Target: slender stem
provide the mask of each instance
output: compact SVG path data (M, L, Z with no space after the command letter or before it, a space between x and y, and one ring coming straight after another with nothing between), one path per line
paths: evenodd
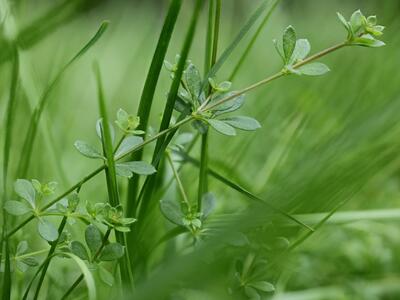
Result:
M122 143L127 136L128 135L124 133L120 140L118 142L114 149L113 153L115 156L115 154Z
M282 71L271 76L237 92L228 97L224 98L210 106L203 108L202 111L209 110L216 107L227 101L231 100L241 95L258 87L268 83L285 75ZM156 140L162 136L193 120L195 116L190 116L176 123L169 128L161 131L159 133L145 141L130 151L119 158L118 160L124 158L128 155L132 153L141 149L148 144ZM105 166L101 166L72 187L64 193L52 201L41 209L42 210L46 209L59 201L70 193L75 189L80 186L105 169ZM312 61L322 57L332 52L344 47L349 44L346 42L341 43L326 49L294 65L293 68L298 68ZM18 225L18 226L9 232L5 237L8 238L17 232L17 231L36 217L33 214Z
M65 227L67 221L67 217L63 217L63 218L59 226L58 231L59 236L58 237L52 244L49 251L47 256L47 260L43 267L35 293L34 298L34 300L37 300L39 296L40 290L44 281L44 279L51 261L51 257L52 257L55 251L58 244L58 242Z
M281 71L277 73L245 88L237 92L214 103L213 104L202 109L202 111L210 110L216 107L245 93L268 83L286 75L287 72ZM346 41L333 46L326 49L311 56L304 60L293 65L293 69L296 69L311 62L320 58L328 54L344 47L348 45L348 42Z
M174 165L171 155L169 151L166 151L166 156L169 163L173 172L175 178L181 195L184 203L187 207L188 211L190 211L191 207L186 193L183 186L182 182L178 173Z
M49 249L44 249L40 250L32 252L17 256L14 257L14 261L15 260L24 259L22 258L30 257L42 254L49 251L47 250Z

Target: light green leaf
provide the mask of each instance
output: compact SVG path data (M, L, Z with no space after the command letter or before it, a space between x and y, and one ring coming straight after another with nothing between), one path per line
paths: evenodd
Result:
M300 39L296 41L296 45L292 56L290 62L290 64L297 62L295 61L303 60L307 57L311 50L311 46L308 40L306 39Z
M57 230L52 223L46 220L41 219L38 223L38 231L41 237L46 240L51 242L57 240L58 236L58 232Z
M296 45L296 33L293 27L292 26L288 26L285 30L283 37L283 51L285 59L285 62L288 63L290 59L291 58Z
M77 241L72 241L70 245L71 252L83 260L89 260L89 256L85 247L81 242Z
M350 23L353 33L356 34L362 26L363 18L364 17L360 10L356 10L352 15L350 19Z
M118 243L110 243L104 247L100 255L99 259L102 261L111 261L116 260L120 258L124 255L124 249L122 245Z
M253 288L249 286L245 286L245 294L248 296L249 300L260 300L261 298L256 289Z
M37 259L33 257L26 257L22 259L21 258L21 262L22 262L27 265L31 267L34 267L39 265L39 263Z
M17 246L16 252L16 256L23 254L28 250L28 242L24 240L25 241L20 241Z
M193 101L197 99L200 95L201 91L202 81L199 70L192 64L189 64L189 65L184 74L188 90L192 96Z
M249 131L253 131L261 127L260 123L255 119L250 117L242 116L234 116L236 117L232 117L224 119L223 120L224 122L236 128L243 130Z
M143 139L142 137L134 136L128 136L123 140L121 144L118 148L115 154L115 159L119 159L119 158L133 150L135 148L142 143L143 143Z
M96 148L84 141L79 140L74 143L75 148L83 155L89 158L96 158L105 159L104 157Z
M94 225L90 224L86 229L85 232L85 240L88 247L92 255L94 255L102 245L102 238L100 230Z
M258 290L265 292L271 292L275 291L275 289L274 285L269 282L265 281L256 281L258 282L254 282L247 284L250 286Z
M131 172L141 175L149 175L153 174L157 171L156 170L153 165L150 164L144 161L130 161L132 162L128 162L120 163L116 164L116 167L120 167L128 169Z
M35 204L36 194L35 190L32 184L29 180L23 179L17 179L15 183L14 184L14 189L18 196L19 196L30 203L33 208L35 208Z
M232 126L225 122L221 120L211 119L207 119L207 121L211 126L214 129L220 133L229 136L234 136L236 135L236 131Z
M181 208L179 204L175 201L171 201L161 200L160 203L160 209L165 218L166 218L171 222L177 225L183 225L183 220L184 216L181 210Z
M109 286L113 286L114 282L114 277L111 272L108 271L104 266L100 265L98 267L99 276L102 281Z
M349 33L351 33L351 28L349 24L342 14L338 12L337 11L337 15L339 19L344 26L348 32Z
M27 213L31 211L33 209L26 204L18 201L9 200L11 201L6 201L4 205L4 209L10 214L12 215L19 216Z
M384 42L376 39L371 35L370 34L366 34L358 38L355 38L352 43L353 45L357 45L367 47L376 48L381 47L386 45Z
M322 75L330 71L329 67L322 63L315 62L317 63L310 63L306 65L302 66L297 69L301 74L311 76L317 76Z
M214 210L216 203L215 197L213 193L209 192L202 196L202 209L203 217L204 219L208 217L210 213Z

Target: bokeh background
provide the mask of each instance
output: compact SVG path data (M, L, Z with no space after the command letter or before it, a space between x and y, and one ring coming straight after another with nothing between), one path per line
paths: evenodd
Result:
M270 19L233 82L234 89L240 89L280 70L280 60L271 41L279 37L289 23L295 27L299 37L309 38L313 53L343 40L346 33L336 16L337 10L347 17L359 7L366 15L377 14L379 23L387 26L383 39L388 46L378 49L346 48L322 59L333 70L328 75L316 78L294 76L277 81L248 94L244 113L258 119L263 127L254 133L242 133L233 139L212 133L210 143L210 166L263 198L267 199L296 214L312 214L308 219L314 223L340 204L346 202L332 219L288 256L278 278L271 276L278 290L273 299L400 299L400 161L398 157L400 146L398 119L400 115L400 2L396 0L296 0L282 0ZM13 149L10 165L15 172L30 114L44 89L60 69L96 31L102 20L110 20L110 28L98 44L71 68L52 92L41 122L28 177L45 181L54 180L59 183L58 190L62 191L97 166L96 162L82 158L73 146L74 140L81 139L97 143L94 126L99 116L92 65L96 58L102 67L109 113L113 114L120 108L136 113L142 88L167 8L167 0L118 1L82 1L82 5L62 5L60 1L11 1L17 30L38 20L44 24L45 35L21 51L21 75ZM192 278L198 284L176 295L180 299L223 299L227 278L221 275L228 264L214 264L205 268L219 276L196 275L196 267L184 266L185 261L176 261L178 277ZM227 47L240 28L258 5L256 0L223 0L220 49ZM217 214L222 215L234 214L248 206L246 198L211 179L210 188L218 197ZM173 61L183 42L193 4L186 0L167 54L168 60ZM0 117L3 125L9 85L10 64L5 54L7 47L3 42L0 57ZM163 71L156 94L150 125L157 129L171 79L167 71ZM206 10L204 10L189 57L199 67L203 66L206 24ZM104 177L98 177L82 189L82 197L95 201L105 201ZM195 197L198 173L193 167L183 169L183 178L190 195ZM244 48L245 43L236 50L216 78L222 81L229 76ZM57 270L51 269L54 296L64 280L71 281L76 272L60 261L59 266L66 269L65 279L57 278ZM162 272L153 283L143 286L143 293L153 300L151 285L168 276ZM40 247L42 242L35 240L32 247ZM284 230L277 235L286 236ZM21 237L27 237L29 229Z

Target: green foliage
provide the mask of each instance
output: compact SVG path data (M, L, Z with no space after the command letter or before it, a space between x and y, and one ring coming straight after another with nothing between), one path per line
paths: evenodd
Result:
M78 76L64 77L85 85L88 95L79 89L81 113L70 123L62 118L76 109L68 84L59 85L67 69L101 38L109 22L103 23L96 35L57 72L58 57L43 64L29 47L44 34L43 24L9 35L10 25L24 18L12 16L22 8L18 0L1 25L0 43L3 47L0 64L14 51L12 69L3 68L5 81L10 80L4 143L2 200L3 218L0 252L1 288L3 299L77 298L102 299L111 294L122 299L284 299L292 297L302 299L351 299L397 295L398 288L384 280L398 274L398 230L380 221L394 222L400 215L398 210L337 213L346 203L347 208L392 205L398 197L397 177L399 145L398 106L394 63L387 63L389 56L365 58L352 52L333 61L339 72L319 82L284 79L269 86L269 90L253 99L250 92L288 75L321 76L331 70L319 60L346 46L380 47L384 26L378 25L376 16L365 17L358 9L348 20L338 14L348 34L346 41L311 54L310 41L298 37L293 26L288 26L274 44L284 66L276 73L268 76L264 66L266 48L252 49L279 0L263 0L224 50L219 48L226 43L224 31L230 19L222 8L239 5L240 1L225 4L220 0L195 0L189 21L183 13L174 41L178 43L183 30L186 34L180 53L171 64L165 58L183 0L172 0L150 66L136 114L123 109L118 109L114 121L107 112L122 106L133 108L137 106L130 91L137 91L143 83L143 66L149 60L132 56L135 52L148 54L147 43L155 29L147 15L133 20L138 25L129 27L134 43L146 24L152 24L135 51L128 46L130 63L123 46L112 59L119 76L111 73L106 54L94 53L106 71L102 79L99 64L95 63L99 114L94 116L89 107L93 92L89 81L82 83ZM61 148L74 134L70 128L80 128L79 135L86 134L86 121L96 119L97 145L80 140L73 143L79 153L94 160L78 160L68 152L71 147ZM54 66L56 77L51 77L32 112L29 105L35 101L34 86L46 77L48 65ZM56 5L66 18L74 8L90 6L92 1L74 0ZM205 26L198 26L206 2L209 8L205 55L200 53ZM13 151L12 143L24 127L27 131L20 151ZM240 15L252 5L247 3L230 17L235 31ZM22 179L28 175L37 178L58 178L61 193L56 192L57 182ZM118 45L120 27L117 23L109 46ZM158 99L169 79L173 79L165 101ZM298 29L308 22L305 3ZM171 78L159 78L163 62ZM239 56L232 55L243 40L244 52ZM163 109L153 108L153 97L165 105ZM98 167L87 174L83 171L92 163ZM75 171L83 175L70 186ZM195 66L203 55L205 69ZM26 61L31 58L36 59L32 71ZM20 67L18 50L25 49ZM359 221L364 218L375 220L367 225ZM40 53L52 42L50 35ZM104 172L105 181L94 178ZM253 82L261 71L263 80ZM33 143L41 146L40 151L34 151ZM47 124L40 122L45 111ZM243 114L244 110L262 122ZM260 131L244 135L239 131ZM88 291L79 287L84 280ZM237 77L239 69L248 70ZM8 187L14 181L14 193ZM233 64L231 58L238 59L239 64ZM377 76L385 72L394 76ZM228 139L219 134L238 137ZM80 275L71 279L79 269Z

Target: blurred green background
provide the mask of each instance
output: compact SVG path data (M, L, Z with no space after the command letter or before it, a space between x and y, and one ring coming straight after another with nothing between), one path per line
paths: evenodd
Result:
M400 2L396 0L329 0L282 0L262 33L233 83L234 89L240 89L278 71L280 67L280 60L271 40L280 37L286 25L293 24L299 37L309 38L314 53L345 39L345 31L335 15L338 10L347 17L359 7L365 15L377 14L379 23L387 26L383 39L388 46L379 49L347 48L322 59L333 71L321 78L291 77L282 79L248 94L244 114L258 118L263 127L254 133L242 133L232 139L212 132L210 143L210 166L260 196L295 214L321 213L310 217L314 223L342 202L347 202L340 210L352 212L347 215L337 215L290 255L280 259L279 271L265 271L268 278L276 284L277 292L273 299L400 299L400 161L397 156L400 145L398 118L400 114L400 17ZM56 19L43 39L32 44L21 52L21 75L17 116L10 167L14 172L17 165L30 114L44 89L60 69L95 32L102 20L110 20L111 26L101 41L73 66L51 94L49 104L45 109L28 176L45 181L54 180L59 183L58 191L63 191L97 166L96 162L82 158L72 145L78 138L97 143L94 126L99 115L92 64L96 58L102 67L109 112L113 114L120 108L135 113L168 3L164 0L114 1L88 1L74 9L62 7L55 9ZM221 275L230 267L223 261L203 268L216 275L199 272L198 266L184 265L185 260L177 261L176 278L190 278L191 287L175 295L177 299L235 299L233 295L226 296L228 275ZM225 0L223 4L220 49L227 47L259 2L254 0ZM16 1L11 1L17 28L24 28L57 6L60 1ZM234 214L247 208L248 200L211 178L209 187L218 197L217 215ZM192 8L192 1L185 1L167 57L171 62L181 47ZM155 107L149 124L157 129L171 79L167 71L163 71L155 98ZM205 41L206 14L204 10L189 57L199 68L203 65ZM0 117L3 121L9 86L10 63L3 59L0 68ZM95 201L104 201L106 193L103 176L99 176L84 187L81 197ZM196 194L198 172L192 166L183 169L183 182L193 198ZM265 233L249 233L250 242L283 236L291 241L300 232L272 231ZM244 48L242 44L217 76L221 82L229 76ZM150 287L169 275L162 273L142 289L149 299L157 299ZM63 283L54 267L51 271L54 296ZM68 269L67 282L78 273L60 261L60 267ZM232 260L244 255L239 250L232 253ZM355 212L367 210L372 213L359 216ZM247 212L246 219L261 217ZM19 238L28 238L29 229Z

